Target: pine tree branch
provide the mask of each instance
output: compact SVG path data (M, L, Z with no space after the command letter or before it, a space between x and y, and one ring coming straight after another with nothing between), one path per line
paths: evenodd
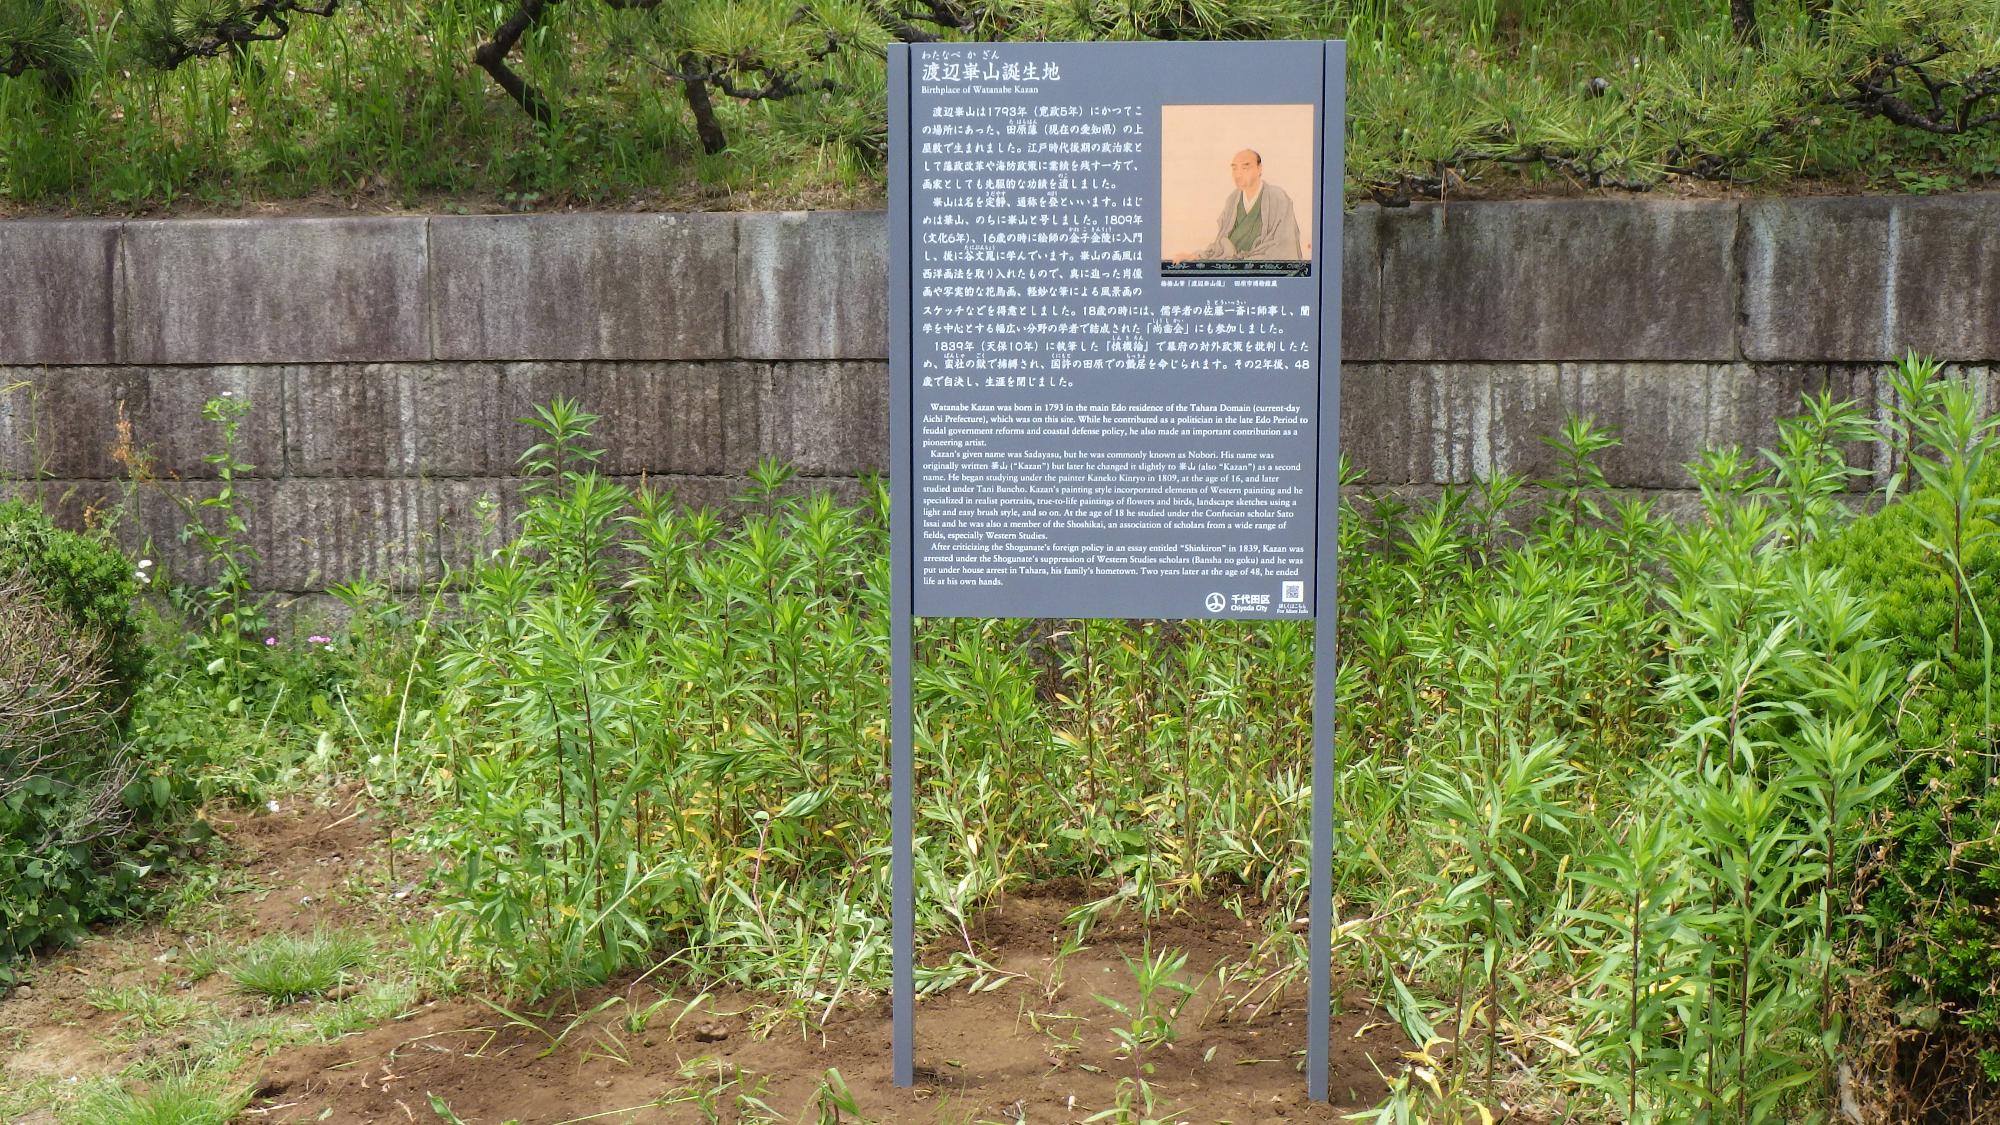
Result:
M550 8L561 0L520 0L513 12L495 31L490 39L480 44L474 51L473 61L538 124L546 126L554 120L554 108L536 87L529 83L508 64L508 57L524 33L542 19Z
M1925 41L1915 55L1892 49L1873 57L1850 81L1852 92L1834 103L1866 116L1879 116L1899 126L1942 136L1963 135L2000 123L2000 66L1979 69L1959 78L1937 78L1931 66L1954 52L1954 47L1933 37Z
M197 58L211 58L227 53L242 58L251 43L281 40L290 33L293 14L329 18L336 13L341 0L322 0L302 3L297 0L260 0L212 22L191 26L179 19L181 14L163 5L140 24L139 51L152 66L169 71Z
M943 41L945 31L973 32L991 21L996 13L990 3L962 3L957 0L915 0L911 3L899 3L892 7L886 0L866 0L866 6L877 23L905 43L926 43ZM927 24L940 30L934 32L918 25Z

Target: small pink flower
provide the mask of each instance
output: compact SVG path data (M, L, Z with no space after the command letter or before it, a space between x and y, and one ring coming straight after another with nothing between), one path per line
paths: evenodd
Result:
M308 638L308 643L316 645L331 645L331 638L319 635L313 635Z
M274 646L278 643L276 637L273 636L265 638L264 643L268 646Z

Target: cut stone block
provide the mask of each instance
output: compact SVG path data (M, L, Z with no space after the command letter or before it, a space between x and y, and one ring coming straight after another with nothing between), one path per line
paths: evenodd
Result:
M1891 249L1896 200L1880 197L1748 201L1743 204L1743 353L1755 361L1817 361L1887 357L1893 335L1887 283L1894 273Z
M1895 268L1890 288L1891 331L1885 360L1913 349L1955 361L2000 359L2000 193L1980 192L1901 200L1892 215Z
M693 213L442 216L429 219L433 268L431 321L439 360L584 360L721 358L730 353L729 303L735 287L736 215Z
M1705 202L1533 201L1428 205L1382 213L1382 355L1389 360L1727 360L1735 355L1732 251L1736 218L1734 204Z
M271 363L426 359L431 356L426 313L426 219L367 216L363 218L187 219L125 223L120 233L119 356L123 362L162 364Z
M1381 322L1382 309L1380 228L1382 211L1378 205L1364 204L1345 216L1343 222L1342 329L1341 362L1365 362L1382 358Z
M118 222L93 220L14 220L0 222L0 364L79 364L108 363L116 361L116 287Z
M753 359L883 359L887 358L888 278L886 214L878 211L748 213L739 217L736 356Z

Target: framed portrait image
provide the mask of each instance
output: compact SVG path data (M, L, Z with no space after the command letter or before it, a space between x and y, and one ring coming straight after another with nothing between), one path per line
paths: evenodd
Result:
M1310 104L1170 104L1161 106L1161 270L1163 276L1310 276L1316 191L1315 107Z

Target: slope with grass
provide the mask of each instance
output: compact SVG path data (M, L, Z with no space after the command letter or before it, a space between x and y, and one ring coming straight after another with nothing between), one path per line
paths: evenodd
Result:
M885 139L883 47L897 38L1052 39L1346 38L1351 44L1349 196L1387 199L1571 190L1853 189L1934 191L1991 180L2000 168L2000 14L1981 0L1760 0L1755 40L1747 43L1725 4L1708 0L1432 0L1398 5L1365 0L1152 0L1113 6L1010 0L561 4L521 0L487 9L452 0L394 0L311 15L294 5L192 3L187 0L12 0L0 8L0 58L29 59L21 76L0 79L0 206L41 211L286 206L523 209L578 205L707 208L865 206L879 201ZM503 63L517 85L503 88L475 57Z

